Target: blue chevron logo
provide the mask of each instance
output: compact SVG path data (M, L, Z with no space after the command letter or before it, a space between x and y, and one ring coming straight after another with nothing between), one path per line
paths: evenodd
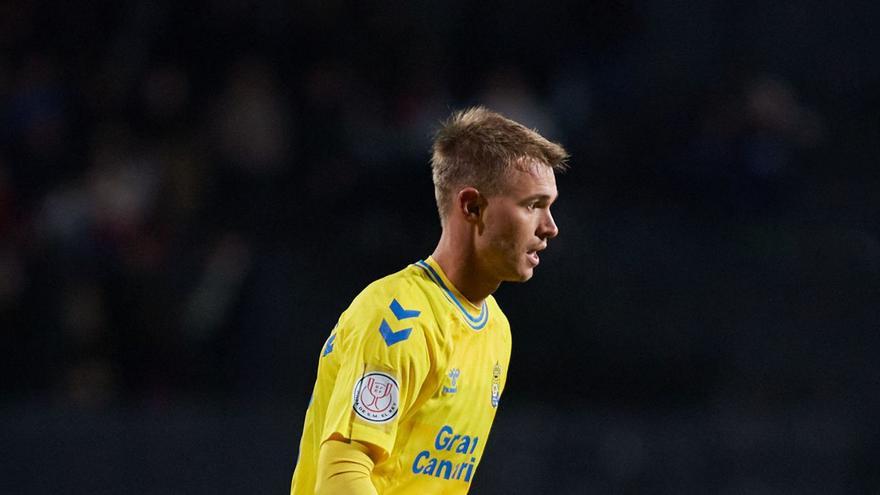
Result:
M334 343L336 336L336 334L332 334L328 339L322 354L322 357L326 356L332 352L333 352L334 348Z
M410 310L404 309L396 299L393 299L389 307L395 316L398 320L402 320L416 317L420 315L420 311L416 310Z
M411 334L412 328L408 328L397 331L393 331L384 318L380 325L379 331L387 345L389 347L399 342L407 340Z
M396 331L393 330L385 319L382 319L379 330L388 347L408 339L412 331L411 327ZM403 308L401 304L396 299L392 299L389 308L392 312L398 321L418 317L421 312L417 310L411 310Z

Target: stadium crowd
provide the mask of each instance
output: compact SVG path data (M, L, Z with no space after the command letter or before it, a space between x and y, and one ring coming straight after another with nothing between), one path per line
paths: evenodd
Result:
M536 128L572 151L572 171L561 177L557 219L562 232L529 290L505 287L498 295L513 325L514 343L508 408L535 412L498 417L500 431L548 429L533 475L555 480L556 493L580 493L577 470L590 469L589 482L612 491L692 492L725 486L714 493L815 493L866 493L880 486L872 461L880 453L878 433L868 426L878 411L876 354L880 268L880 179L873 168L880 127L880 74L869 53L878 45L847 6L831 14L851 35L839 37L820 12L808 9L789 23L786 7L709 4L690 14L670 2L558 3L534 10L517 1L502 9L480 2L395 2L379 9L338 2L230 2L211 0L194 5L171 2L17 2L0 7L0 335L5 357L0 363L3 408L26 402L100 413L121 408L171 410L182 402L260 404L297 412L306 406L318 350L338 315L363 283L427 255L438 230L427 160L432 127L452 109L480 103ZM537 462L525 453L487 461L481 493L504 493L505 481L492 478L515 462ZM572 436L592 446L585 458L551 459L552 448ZM566 419L569 429L541 427L543 414ZM500 433L493 448L515 452L522 446ZM669 473L700 473L690 478L659 481Z

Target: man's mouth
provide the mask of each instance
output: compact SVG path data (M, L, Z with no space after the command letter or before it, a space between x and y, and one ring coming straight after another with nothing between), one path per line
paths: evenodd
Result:
M538 250L529 250L531 251L527 251L527 257L533 266L537 266L538 265L540 261L538 253Z
M544 250L547 246L546 243L543 243L536 248L529 250L526 253L528 259L533 266L537 266L540 261L539 252Z

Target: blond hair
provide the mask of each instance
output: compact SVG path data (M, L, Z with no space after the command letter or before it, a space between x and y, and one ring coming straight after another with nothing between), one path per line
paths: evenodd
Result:
M512 168L523 168L536 162L541 165L551 167L555 172L567 169L566 161L569 156L562 146L546 139L537 132L486 108L478 106L456 112L438 128L434 138L431 162L436 200L441 222L445 222L446 213L455 193L465 187L474 187L487 196L501 192L505 178Z

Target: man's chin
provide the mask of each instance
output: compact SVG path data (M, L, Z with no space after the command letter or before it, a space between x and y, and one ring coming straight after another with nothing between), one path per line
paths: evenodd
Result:
M520 271L511 276L507 281L510 282L521 282L519 283L525 282L529 280L533 277L534 272L533 268L528 268Z

